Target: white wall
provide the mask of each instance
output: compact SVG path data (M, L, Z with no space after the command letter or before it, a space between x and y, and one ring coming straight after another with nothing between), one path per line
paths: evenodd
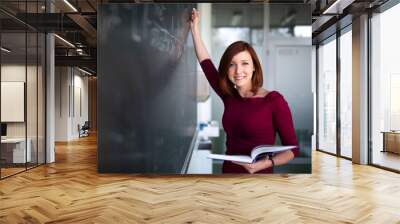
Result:
M88 121L88 104L89 106L88 99L88 78L87 76L83 76L81 75L85 75L79 71L75 69L74 72L74 80L73 84L74 88L73 87L74 91L72 94L74 94L73 98L74 100L73 104L74 106L72 109L73 113L72 114L71 134L73 138L77 138L79 134L78 131L78 123L81 127L83 125L85 121Z
M26 75L26 69L25 64L23 65L14 64L11 64L7 65L2 65L1 68L1 81L6 82L8 81L13 82L13 81L24 82L26 83L25 77ZM25 122L7 122L7 136L10 137L24 137L25 135ZM31 67L28 66L27 70L31 70ZM1 108L1 110L6 110L6 108ZM3 96L1 97L5 97L7 96Z
M67 117L69 116L68 111L68 102L69 98L68 93L68 86L69 82L68 69L67 67L56 67L55 70L55 127L55 141L67 141L68 137L67 133L68 133Z
M55 100L55 141L67 141L79 138L78 128L78 124L83 125L88 119L88 78L81 72L75 68L69 67L56 67Z
M27 65L29 66L14 64L5 65L1 66L1 81L8 82L24 82L26 85L26 74L28 77L29 85L36 85L36 81L32 81L33 78L30 76L36 76L36 67ZM28 126L28 136L36 130L36 124L32 124L32 122L36 123L36 113L33 113L37 107L36 103L36 88L32 89L33 88L27 88L27 97L28 95L27 102L27 119L29 123ZM7 122L7 137L25 137L25 130L26 122ZM33 105L30 105L31 102L35 102ZM7 108L2 108L2 110L7 110ZM6 97L5 95L1 97Z

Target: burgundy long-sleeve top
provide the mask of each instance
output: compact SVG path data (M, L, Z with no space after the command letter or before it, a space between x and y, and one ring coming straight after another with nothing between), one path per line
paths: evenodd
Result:
M238 96L229 96L223 95L218 83L218 71L210 59L205 59L200 64L211 86L221 98L224 104L224 111L222 119L222 124L226 133L227 138L226 143L226 155L250 155L252 149L259 145L274 145L276 132L280 136L282 145L298 145L297 139L295 133L291 113L288 104L282 95L276 91L271 91L264 97L257 97L245 98ZM241 166L228 161L224 161L223 166L223 173L249 173L246 169ZM273 167L257 172L260 173L273 173ZM299 153L299 149L295 147L292 151L296 157Z

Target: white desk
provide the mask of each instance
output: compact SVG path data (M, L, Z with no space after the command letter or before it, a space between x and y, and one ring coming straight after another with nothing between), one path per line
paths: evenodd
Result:
M1 143L3 146L1 147L7 146L5 147L13 146L12 153L13 160L11 161L14 163L25 163L25 158L27 158L27 162L31 162L31 143L32 143L30 138L27 138L27 150L25 150L25 138L8 138L4 139L1 139Z
M199 132L199 136L203 139L207 140L210 137L219 137L219 131L220 131L219 127L219 123L216 121L212 121L202 128Z
M211 147L208 149L201 149L201 150L197 148L193 150L192 156L189 165L188 169L187 174L212 174L212 159L209 159L208 156L211 152ZM219 137L219 126L218 122L214 121L208 124L204 127L199 132L198 140L200 145L200 141L206 141L210 142L209 138L212 138Z

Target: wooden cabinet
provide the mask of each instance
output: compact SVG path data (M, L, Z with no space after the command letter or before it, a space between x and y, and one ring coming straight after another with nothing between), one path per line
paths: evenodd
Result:
M383 134L383 152L390 152L400 154L400 132L398 131L394 132L390 131L391 132L382 132Z

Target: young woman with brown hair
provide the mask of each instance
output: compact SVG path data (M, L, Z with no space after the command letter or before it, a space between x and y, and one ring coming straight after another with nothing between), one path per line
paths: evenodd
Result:
M221 59L218 71L215 67L201 39L199 31L199 24L200 16L198 11L193 8L191 19L191 30L197 57L210 85L221 98L224 104L224 111L222 123L227 136L226 147L227 147L226 154L231 155L249 155L252 149L259 145L275 145L275 134L278 133L281 139L282 145L298 145L294 129L291 113L288 104L282 95L276 91L269 91L263 88L263 76L261 64L254 50L248 43L241 41L234 42L226 49ZM273 173L273 167L287 163L299 154L299 149L297 148L291 150L279 153L273 157L263 159L251 164L236 162L224 161L223 168L223 173Z

